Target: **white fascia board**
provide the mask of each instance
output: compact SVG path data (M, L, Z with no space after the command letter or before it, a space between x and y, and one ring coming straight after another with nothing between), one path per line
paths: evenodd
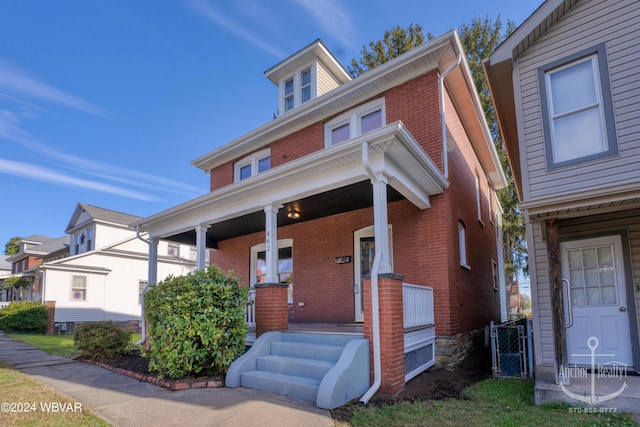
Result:
M459 45L459 40L454 29L396 58L369 71L363 75L342 85L322 96L318 97L248 133L192 161L193 165L208 173L211 168L225 163L256 149L257 140L260 146L265 145L292 132L277 133L281 129L286 129L291 125L296 128L303 128L324 118L349 108L365 99L371 98L377 94L396 86L438 67L438 61L429 62L429 68L422 68L418 71L411 71L402 69L447 46Z

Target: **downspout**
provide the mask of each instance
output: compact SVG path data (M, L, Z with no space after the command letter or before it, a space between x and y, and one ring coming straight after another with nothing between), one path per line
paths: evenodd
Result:
M361 398L360 403L365 405L378 390L381 384L381 360L380 337L379 302L378 285L378 273L380 261L384 248L377 248L371 272L372 325L373 341L373 353L374 375L374 382ZM368 143L364 142L362 145L362 157L363 167L374 184L377 180L369 162Z
M135 342L136 346L145 343L146 339L146 320L144 311L145 299L145 294L150 286L150 284L147 280L147 284L142 291L141 296L141 339ZM139 224L136 228L136 237L150 246L151 242L148 240L143 238L140 234L140 227Z
M445 115L444 78L455 68L460 65L462 58L462 54L458 51L456 61L450 66L438 77L439 93L440 97L439 98L441 119L442 133L443 166L443 176L448 179L448 158Z
M41 274L41 286L42 290L41 295L41 301L44 305L45 300L46 286L45 288L46 282L46 270L40 268L39 271Z

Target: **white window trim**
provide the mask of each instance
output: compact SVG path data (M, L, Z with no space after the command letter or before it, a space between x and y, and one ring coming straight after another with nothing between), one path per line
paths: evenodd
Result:
M460 266L468 270L471 270L471 268L468 264L467 252L466 235L466 227L462 221L458 221L458 228L459 248Z
M381 127L386 126L386 121L385 98L383 97L360 106L341 115L324 124L324 138L325 148L332 147L332 131L346 124L349 124L350 135L349 140L362 134L361 129L361 118L378 110L381 110L382 120Z
M258 253L266 251L266 243L261 243L251 247L250 254L250 286L253 287L256 285L256 279L255 274L257 267L257 257ZM277 249L292 247L292 256L293 254L293 239L279 239L277 243ZM293 304L293 298L289 296L288 300L288 304ZM293 287L293 283L289 285Z
M498 291L500 286L499 281L498 263L492 258L491 260L492 266L492 275L493 287L495 291Z
M87 302L88 300L88 283L87 276L77 275L72 275L71 277L70 290L70 294L69 296L70 302ZM77 299L73 298L74 289L76 289L74 285L75 285L75 277L84 278L84 299Z
M481 194L480 181L479 174L477 171L475 174L475 182L476 196L477 218L478 221L481 226L484 226L484 223L482 219L482 211Z
M258 174L258 161L271 156L269 148L263 150L256 152L246 157L241 160L236 162L234 166L234 182L240 182L240 169L248 165L251 165L251 177L252 177Z
M318 90L317 89L318 85L317 76L317 63L312 63L314 64L306 65L287 76L280 81L280 111L284 114L294 110L302 104L302 90L301 77L303 72L310 71L310 77L311 95L309 100L304 102L306 103L317 97ZM286 103L285 102L285 83L291 79L293 79L293 106L290 110L285 110Z

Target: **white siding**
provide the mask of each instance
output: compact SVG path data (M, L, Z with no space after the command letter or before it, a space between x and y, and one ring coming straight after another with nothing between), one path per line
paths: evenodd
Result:
M325 67L321 63L317 63L317 71L318 97L334 89L339 86L339 83Z
M136 234L134 231L125 227L118 227L101 224L95 224L95 233L94 240L95 238L94 249L99 249L124 240L126 239L135 238Z
M640 9L638 1L628 0L624 1L595 0L580 2L543 37L519 59L519 82L522 92L522 105L526 166L523 170L528 172L529 187L524 189L525 201L533 201L574 192L610 189L614 192L616 187L640 182L637 166L640 159L640 104L636 101L640 91L640 43L636 35L640 32ZM543 134L537 68L602 43L605 43L608 58L619 155L599 159L575 165L547 171Z
M534 331L535 336L534 340L537 340L536 348L540 348L541 354L536 354L536 365L554 366L554 345L550 287L549 282L549 265L548 261L546 243L543 239L543 228L541 223L534 223L532 226L533 241L528 242L530 255L529 260L531 272L532 297L537 301L537 311L532 314L537 317L538 331Z

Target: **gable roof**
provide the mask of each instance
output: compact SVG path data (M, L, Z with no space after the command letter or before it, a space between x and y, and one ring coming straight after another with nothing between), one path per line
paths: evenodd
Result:
M65 232L69 233L78 228L85 225L90 220L85 220L79 223L82 214L85 213L90 217L92 221L128 227L129 224L143 218L141 217L116 211L98 207L82 203L79 202L70 220Z
M66 235L55 239L52 239L36 247L32 248L36 252L47 255L69 248L70 242L70 236Z
M483 65L504 143L507 150L508 157L518 193L522 200L522 174L520 166L520 152L518 142L517 122L513 76L515 61L542 37L546 34L548 30L568 12L580 0L547 0L514 31L494 52L491 56L483 61Z
M329 117L341 111L347 110L392 88L400 85L433 70L443 71L456 61L463 48L456 30L452 30L383 64L319 97L315 98L244 135L192 161L192 164L208 173L211 169L239 158L286 136ZM461 118L473 146L494 187L499 189L507 185L484 115L466 59L462 53L460 66L455 68L447 77L446 84L453 101L460 113Z

